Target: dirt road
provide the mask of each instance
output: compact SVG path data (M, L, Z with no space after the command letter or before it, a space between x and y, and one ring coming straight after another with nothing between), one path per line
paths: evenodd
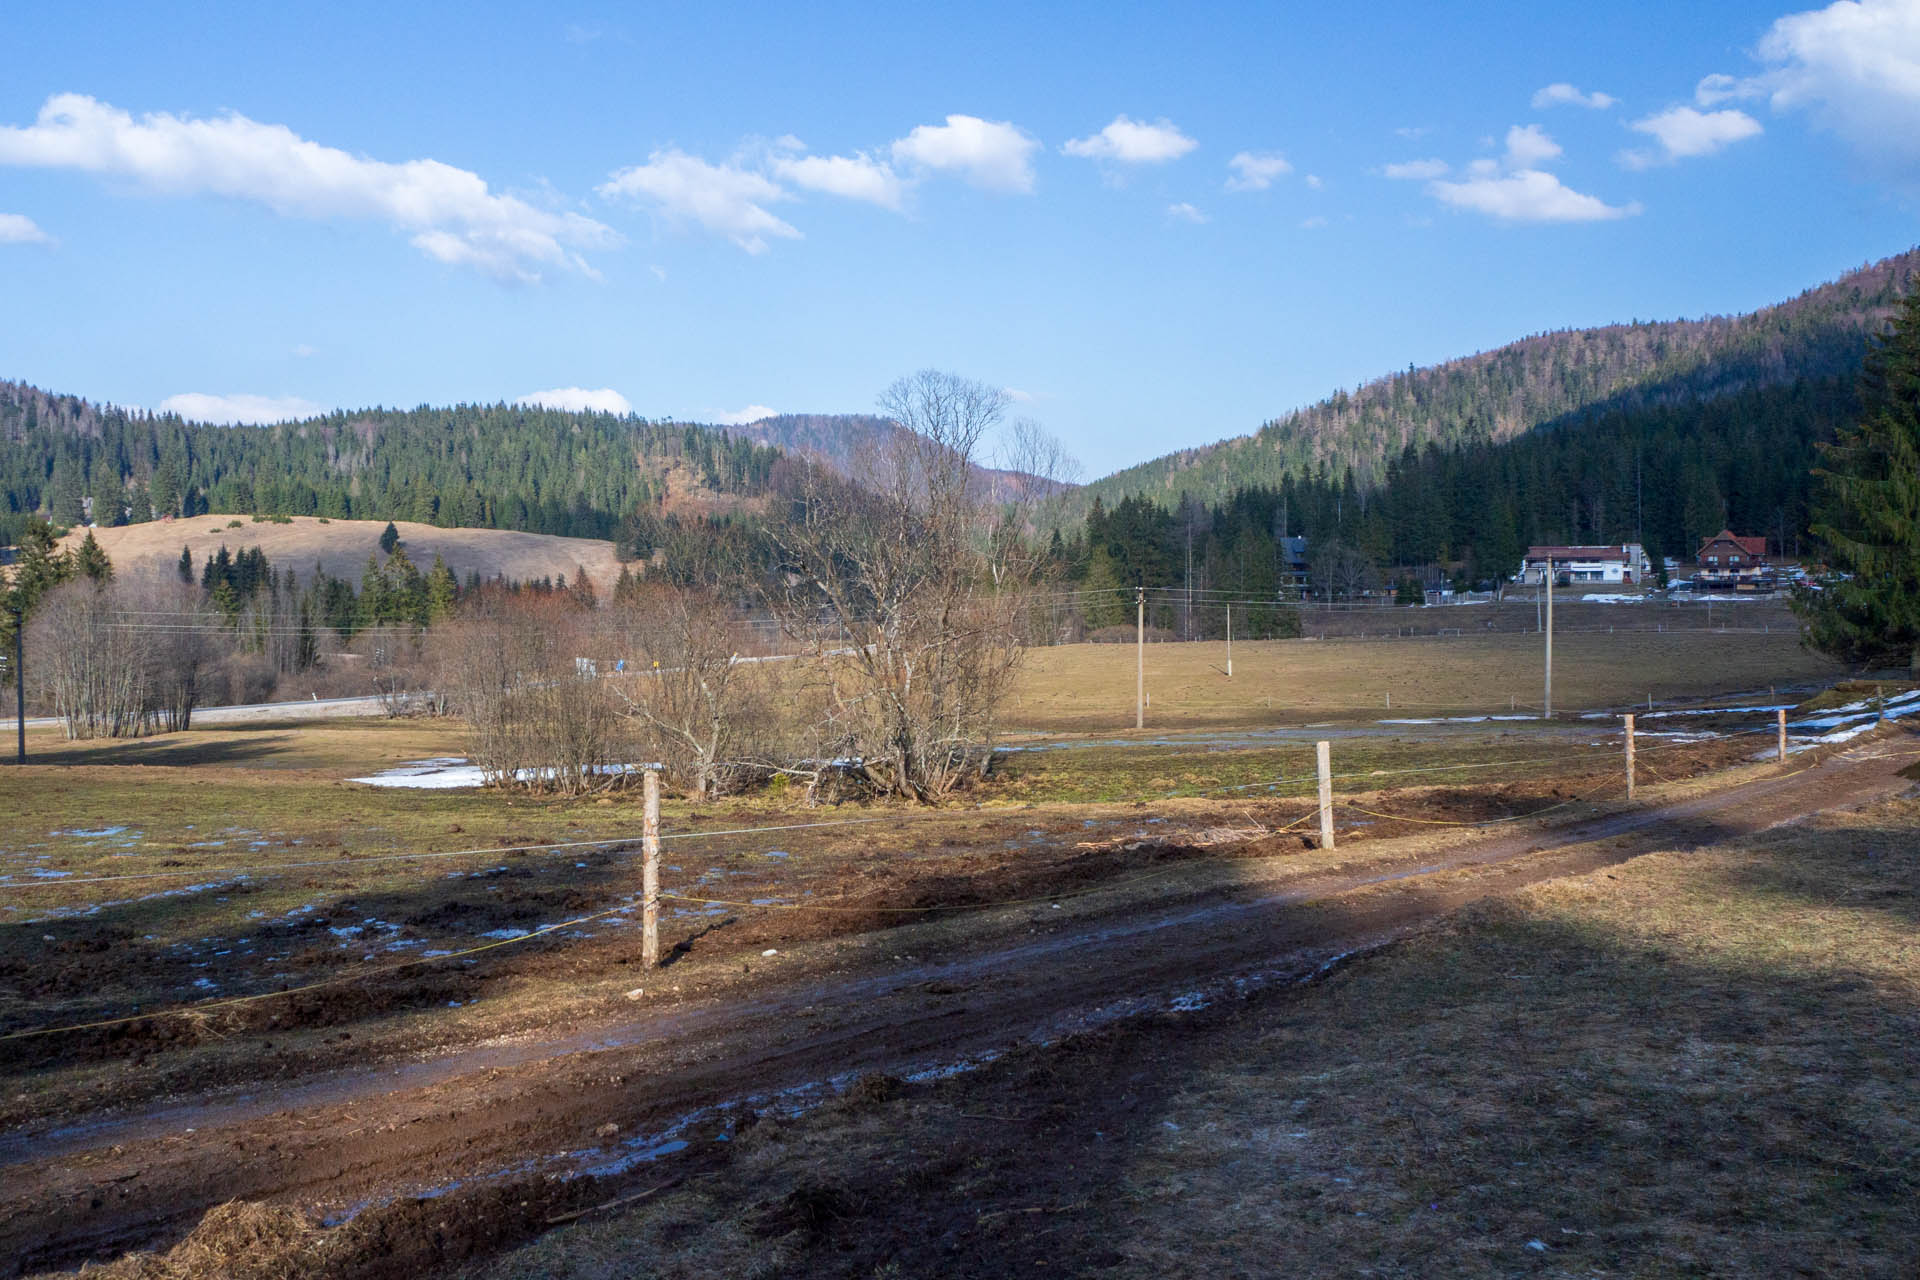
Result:
M433 1059L299 1081L264 1079L253 1090L41 1125L0 1136L0 1253L22 1273L169 1243L214 1206L235 1198L293 1203L340 1217L373 1205L413 1215L432 1229L406 1232L385 1273L400 1275L534 1233L551 1217L668 1175L677 1162L697 1162L745 1111L805 1106L874 1071L904 1076L955 1069L1021 1041L1048 1040L1125 1016L1308 976L1339 956L1388 942L1486 894L1614 863L1655 848L1690 847L1743 836L1826 809L1867 804L1910 787L1897 771L1911 760L1859 745L1817 766L1549 831L1508 829L1423 854L1382 849L1359 869L1298 874L1299 859L1253 859L1170 869L1150 890L1003 907L839 939L764 962L774 973L728 1001L677 1000L669 972L645 978L650 991L590 1028L556 1028L550 1037L460 1049Z

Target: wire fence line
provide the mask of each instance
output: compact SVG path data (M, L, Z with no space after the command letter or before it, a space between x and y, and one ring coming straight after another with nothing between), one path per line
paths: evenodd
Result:
M214 1012L347 985L424 966L436 966L519 945L637 908L640 898L630 894L616 905L506 938L496 939L436 956L420 956L368 967L302 984L238 996L220 997L169 1008L53 1026L21 1029L0 1035L0 1043L130 1025L164 1018L204 1016ZM773 909L879 914L932 914L949 911L983 911L1119 892L1145 882L1171 876L1201 861L1220 861L1217 857L1190 860L1141 875L1084 889L980 903L932 904L908 907L740 901L661 892L655 898L742 910ZM1480 829L1531 819L1587 801L1620 781L1611 780L1542 808L1492 819L1459 821L1390 814L1342 800L1333 806L1385 821ZM898 821L891 815L881 818L668 834L661 839L686 839ZM489 854L504 851L554 851L585 846L633 843L629 837L615 840L395 855L390 858L415 858ZM1445 771L1448 765L1339 775L1343 778L1397 776ZM1261 838L1289 831L1320 815L1317 805L1282 827L1260 830ZM1468 762L1454 768L1491 767L1521 763L1552 763L1539 759L1523 762ZM1264 785L1317 782L1317 775L1278 779ZM1696 744L1671 743L1645 749L1647 754ZM1813 767L1819 762L1806 759L1794 773ZM1730 736L1771 731L1762 729L1737 731ZM1187 794L1201 796L1240 786ZM1582 763L1598 763L1588 754ZM1163 793L1166 799L1182 793ZM205 869L187 874L209 874Z
M597 848L616 849L638 843L637 834L591 840L535 843L457 849L338 855L330 858L198 867L86 877L65 877L35 882L0 882L0 893L45 892L86 885L129 883L214 876L235 879L267 878L320 868L342 870L387 863L564 852ZM1330 781L1345 782L1475 771L1493 768L1530 768L1579 761L1583 772L1606 761L1593 753L1612 750L1610 744L1590 744L1582 752L1518 758L1330 774ZM674 832L661 835L661 841L686 841L877 825L952 820L958 811L934 809L916 813L898 813L859 818ZM1318 773L1303 773L1204 788L1132 793L1073 804L1118 804L1195 799L1264 788L1270 790L1317 785ZM1701 746L1702 741L1661 743L1637 749L1640 756ZM1775 731L1766 728L1718 733L1713 740ZM151 851L170 851L173 846L147 845Z

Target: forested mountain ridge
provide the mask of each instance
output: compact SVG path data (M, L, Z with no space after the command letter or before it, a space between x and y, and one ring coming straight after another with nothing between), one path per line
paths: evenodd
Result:
M864 414L787 414L772 415L750 423L713 427L729 435L812 459L857 482L883 458L906 429L887 417ZM1031 482L1032 478L1015 471L976 463L975 472L991 483L1019 487ZM1064 487L1068 482L1054 478L1054 487Z
M1250 435L1179 451L1113 474L1075 491L1062 502L1063 520L1076 523L1096 496L1109 505L1134 494L1173 504L1183 493L1216 502L1246 486L1276 486L1287 474L1302 477L1324 470L1337 480L1350 468L1361 489L1377 485L1410 444L1419 453L1430 443L1446 449L1506 441L1534 430L1607 413L1675 405L1800 381L1853 377L1860 367L1867 335L1883 327L1920 265L1920 248L1873 263L1782 303L1744 315L1616 325L1535 335L1493 350L1427 367L1392 374L1269 422Z
M87 505L104 524L212 511L417 521L448 527L468 526L633 541L635 517L657 512L676 491L735 496L762 493L781 457L779 451L710 428L504 404L342 412L274 426L211 426L49 393L19 382L0 383L0 541L36 510L63 524L77 523Z

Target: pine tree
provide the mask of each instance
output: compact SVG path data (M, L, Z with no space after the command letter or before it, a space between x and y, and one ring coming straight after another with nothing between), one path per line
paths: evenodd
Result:
M96 460L91 509L92 522L99 527L116 527L126 523L126 491L117 468L104 460Z
M397 528L393 522L389 521L385 527L379 539L379 547L382 555L391 555L400 542L400 538Z
M77 571L97 584L104 584L113 578L113 570L110 560L95 538L93 532L89 528L75 556L74 563Z
M1822 465L1814 470L1818 488L1813 529L1832 567L1851 575L1799 597L1810 645L1843 660L1871 664L1904 664L1920 678L1920 288L1906 295L1889 331L1872 342L1860 382L1861 418L1821 449Z
M195 580L192 555L189 546L183 544L182 552L177 564L177 572L181 582L191 586Z
M441 622L452 615L457 595L457 581L440 554L436 553L435 559L427 579L427 615L430 624Z

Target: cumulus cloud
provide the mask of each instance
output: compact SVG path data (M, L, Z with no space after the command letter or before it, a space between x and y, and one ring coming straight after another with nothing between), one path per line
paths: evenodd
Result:
M18 214L0 213L0 244L17 243L51 243L51 239L31 218Z
M194 392L172 395L161 401L158 407L159 412L175 414L188 421L217 424L242 424L253 425L300 420L314 417L326 412L321 405L299 397L273 397L249 394L220 395Z
M260 123L233 112L210 120L153 112L140 118L84 95L67 93L49 97L31 126L0 126L0 165L75 170L130 180L154 193L179 196L209 194L259 203L284 216L314 219L361 218L381 221L410 234L414 245L437 260L474 267L505 281L535 282L546 267L592 272L578 251L616 245L620 238L607 226L578 214L553 212L491 190L478 175L429 158L389 164L309 141L284 126Z
M775 175L796 186L848 199L859 200L897 211L902 207L905 184L889 164L863 153L850 156L796 155L791 148L774 152L770 166Z
M1531 104L1536 110L1566 105L1575 106L1596 110L1604 110L1616 105L1618 100L1612 96L1602 92L1583 93L1570 83L1556 82L1536 91L1531 100Z
M1153 123L1136 121L1122 114L1097 133L1081 139L1069 140L1062 148L1063 153L1072 156L1128 164L1156 164L1175 160L1195 149L1198 143L1165 118Z
M1563 148L1536 125L1519 126L1511 126L1506 136L1505 165L1515 170L1534 169L1563 155Z
M1292 171L1292 166L1280 153L1242 151L1233 156L1227 164L1234 173L1225 184L1228 191L1255 191L1268 189L1275 180ZM1310 186L1318 186L1318 180L1310 177L1308 181Z
M921 125L890 145L893 163L956 173L974 185L989 190L1016 193L1030 192L1035 185L1030 156L1041 144L1011 123L989 121L969 115L951 114L943 125Z
M721 425L747 425L768 418L777 416L778 411L771 407L758 404L751 404L735 411L718 413L712 418L715 423Z
M1656 153L1639 150L1623 151L1619 159L1628 168L1641 169L1657 163L1671 163L1679 159L1710 155L1735 142L1758 135L1763 131L1761 125L1745 112L1730 108L1706 112L1680 105L1633 122L1628 127L1654 138L1661 149Z
M1433 198L1454 208L1482 213L1502 221L1561 223L1617 219L1641 213L1638 203L1620 206L1569 188L1558 177L1539 167L1561 157L1563 149L1537 125L1510 126L1501 156L1480 156L1469 162L1459 180L1448 179L1449 165L1435 158L1386 165L1382 172L1389 178L1426 181L1425 191Z
M578 387L567 387L538 391L520 397L514 402L521 406L545 408L569 412L597 412L624 416L632 413L632 406L624 396L611 388L589 389Z
M1440 177L1449 172L1449 165L1438 157L1404 162L1387 164L1382 171L1387 178L1398 180L1429 180Z
M1841 0L1824 8L1791 14L1776 20L1756 48L1766 69L1756 76L1738 78L1723 74L1705 77L1696 91L1696 101L1706 107L1733 100L1764 99L1777 111L1805 110L1864 154L1892 167L1909 182L1920 178L1920 7L1908 0Z
M1530 169L1502 175L1473 176L1461 181L1432 181L1427 189L1436 198L1453 207L1484 213L1502 221L1563 223L1608 220L1635 215L1642 210L1637 203L1619 207L1566 187L1554 174Z
M1211 220L1204 212L1189 202L1178 202L1168 206L1167 211L1168 215L1173 218L1195 224L1203 224Z
M766 209L766 205L790 198L786 190L764 175L729 164L715 165L671 147L654 150L646 163L617 171L596 190L605 198L623 200L652 208L675 225L694 224L727 238L750 254L760 254L768 249L767 237L799 239L801 232Z

